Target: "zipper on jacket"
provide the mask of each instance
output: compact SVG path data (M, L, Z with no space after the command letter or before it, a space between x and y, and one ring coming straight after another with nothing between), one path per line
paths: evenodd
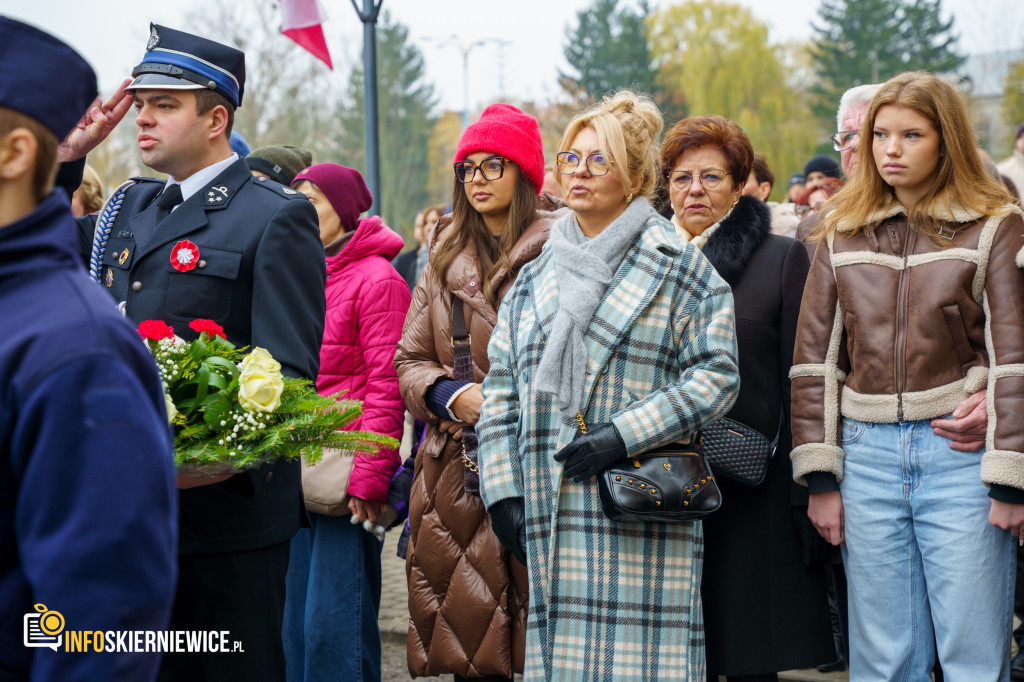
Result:
M900 274L896 322L897 326L896 351L896 388L898 403L898 421L903 422L903 401L906 345L906 332L905 328L907 303L907 291L909 287L910 272L907 261L916 241L916 231L907 223L908 233L903 251L903 268ZM894 231L894 226L889 228Z

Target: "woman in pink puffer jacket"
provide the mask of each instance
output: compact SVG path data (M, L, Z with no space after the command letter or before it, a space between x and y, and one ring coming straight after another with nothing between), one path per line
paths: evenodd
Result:
M326 258L326 291L327 309L317 390L325 396L344 391L344 398L363 401L362 416L348 428L402 438L404 406L393 361L411 296L407 283L390 264L405 242L378 217L358 218L373 202L360 172L337 164L325 163L308 167L297 175L291 185L308 196L317 211ZM377 619L381 590L381 543L360 524L382 513L391 477L400 464L397 451L383 451L377 455L356 456L348 486L348 514L336 517L310 511L311 529L301 529L292 541L283 632L289 680L304 681L312 671L342 673L350 680L379 680L381 651ZM315 467L303 470L303 479L321 475Z

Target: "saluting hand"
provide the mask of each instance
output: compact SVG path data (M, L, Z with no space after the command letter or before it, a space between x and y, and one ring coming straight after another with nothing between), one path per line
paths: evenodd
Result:
M125 79L112 96L104 103L98 95L77 125L66 137L58 148L58 160L62 162L78 160L84 157L106 139L125 116L133 103L133 95L124 90L131 83L131 79Z

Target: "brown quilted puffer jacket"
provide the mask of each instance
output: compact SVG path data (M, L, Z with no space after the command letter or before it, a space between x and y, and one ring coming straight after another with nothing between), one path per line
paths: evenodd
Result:
M409 506L410 538L407 552L410 622L408 642L408 667L414 677L453 673L466 677L511 674L523 671L528 591L526 568L508 554L490 528L490 517L478 496L465 493L460 443L438 430L439 415L432 414L425 402L426 390L441 377L453 378L453 351L451 342L452 294L464 300L476 381L482 382L488 369L487 346L497 313L484 297L476 248L471 244L451 263L444 287L439 286L429 264L415 290L395 359L401 391L408 410L429 425L417 455ZM501 298L506 294L522 266L539 255L554 222L566 212L542 212L512 249L510 270L496 273L492 284ZM430 240L432 259L438 243L451 231L451 216L443 217Z

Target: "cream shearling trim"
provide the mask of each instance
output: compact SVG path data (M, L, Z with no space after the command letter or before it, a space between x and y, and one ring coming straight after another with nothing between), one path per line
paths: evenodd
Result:
M967 390L968 381L977 382L977 373L972 377L969 372L968 377L945 385L922 391L903 392L903 420L908 421L915 421L940 417L951 413L965 398L973 393ZM895 423L899 421L899 397L894 394L864 394L856 392L848 386L844 386L842 394L842 416L859 421L874 423Z
M1024 489L1024 453L1006 450L1000 450L990 449L985 452L981 461L980 478L987 485L996 484L1005 485L1019 489Z
M886 219L906 212L906 209L897 201L894 200L889 206L878 210L869 216L865 224L876 224ZM851 221L842 220L837 223L836 232L845 232L852 231L860 226Z
M869 251L853 251L836 254L832 256L832 263L834 268L850 265L859 264L872 264L884 266L899 271L904 270L904 262L903 258L888 254L876 253Z
M972 285L972 294L977 304L982 301L987 271L991 250L995 236L995 231L1005 216L991 216L986 222L980 235L978 249L978 265ZM990 363L994 364L991 358Z
M972 395L987 387L988 375L988 368L980 365L969 368L965 380L965 397Z
M838 483L843 480L845 454L842 447L820 443L807 443L794 448L790 454L792 465L794 482L806 486L806 474L813 472L826 472L835 475Z
M832 259L834 267L858 264L874 264L884 266L897 271L904 271L904 258L896 256L868 251L853 251L836 254ZM913 267L944 260L961 260L978 264L980 256L976 250L963 248L956 248L936 252L912 255L907 258L906 267Z
M801 377L823 377L827 376L826 364L820 364L804 363L806 364L794 365L791 369L789 376L790 379ZM847 376L845 372L836 368L835 375L840 382L844 382Z
M843 320L841 308L837 300L833 327L825 360L824 397L824 435L826 444L835 444L839 442L839 429L840 415L839 392L840 381L845 381L845 373L843 379L839 379L838 358L843 329Z
M1017 377L1024 376L1024 364L1012 364L993 367L990 372L996 380L997 379L1007 377Z
M1016 255L1015 260L1016 265L1020 268L1024 268L1024 247L1022 247Z
M986 435L986 450L995 451L994 438L996 423L995 400L995 375L989 370L986 397L986 412L988 420ZM997 367L997 359L995 355L994 343L991 334L991 314L987 292L984 292L982 303L985 319L984 337L990 366Z
M801 377L822 377L826 376L826 368L824 364L814 363L805 363L792 366L789 375L790 379Z
M911 267L922 265L933 262L950 259L956 259L974 263L978 263L980 255L977 250L965 248L952 248L945 250L921 254L915 254L908 257L908 266Z
M930 217L941 221L963 223L974 221L980 218L982 214L958 205L947 204L946 206L936 206ZM870 215L864 224L876 224L888 218L898 215L904 215L908 212L905 207L893 198L891 204L876 211ZM837 225L837 231L852 231L859 226L841 220Z

